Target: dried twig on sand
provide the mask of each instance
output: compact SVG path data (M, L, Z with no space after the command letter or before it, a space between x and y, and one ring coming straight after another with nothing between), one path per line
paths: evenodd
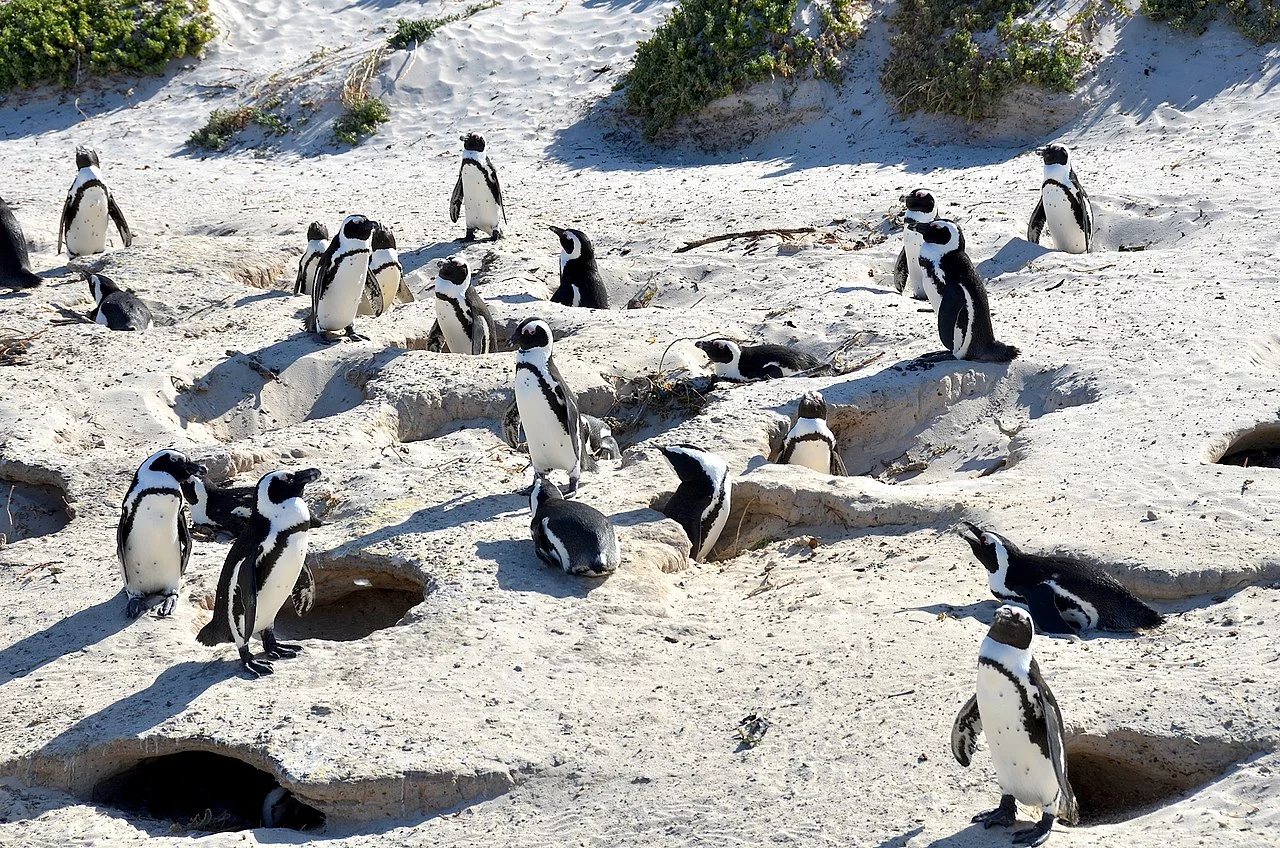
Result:
M38 331L30 335L24 336L18 331L8 328L0 328L0 366L15 366L28 365L29 361L26 356L34 340L48 329L46 328Z
M784 237L789 235L806 234L814 233L818 231L814 226L795 228L773 228L726 233L689 242L674 250L674 253L683 253L695 248L722 241L744 238L754 238L769 235L775 235Z

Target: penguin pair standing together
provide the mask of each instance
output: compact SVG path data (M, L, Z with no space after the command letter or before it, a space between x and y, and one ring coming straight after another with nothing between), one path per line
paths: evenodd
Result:
M336 341L341 333L351 340L368 341L367 337L355 333L354 324L363 297L376 304L379 315L384 307L380 285L370 273L373 234L381 225L362 215L350 215L344 221L339 230L315 264L314 281L311 285L312 309L306 328L326 342ZM304 254L296 290L300 292L305 285L303 278L308 258ZM319 233L314 227L308 235Z

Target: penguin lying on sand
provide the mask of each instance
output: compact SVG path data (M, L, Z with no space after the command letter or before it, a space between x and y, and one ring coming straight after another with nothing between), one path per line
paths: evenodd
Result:
M1078 630L1093 629L1117 632L1126 632L1157 627L1164 623L1164 617L1137 598L1104 571L1084 562L1025 554L1005 538L969 522L960 522L958 534L968 542L975 556L987 570L990 589L997 599L1026 604L1039 631L1047 635L1070 636Z
M743 346L730 339L720 338L695 342L695 346L708 356L717 375L725 379L737 382L747 382L791 376L818 368L820 364L818 360L809 354L780 345L770 344Z
M121 288L111 279L104 275L81 270L82 277L89 285L90 291L95 300L95 306L89 313L89 318L98 324L106 326L111 330L130 331L150 330L154 322L149 308L131 291Z
M620 552L615 530L608 518L588 504L565 500L559 489L542 474L536 474L530 496L531 532L537 556L545 562L568 573L587 576L602 576L615 572L620 562Z

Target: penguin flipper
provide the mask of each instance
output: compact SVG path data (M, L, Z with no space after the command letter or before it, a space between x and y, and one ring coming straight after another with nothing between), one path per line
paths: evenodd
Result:
M304 564L300 571L298 578L292 590L291 596L295 612L300 617L305 615L313 608L315 597L315 583L310 569Z
M907 259L906 257L905 248L901 249L896 262L894 272L894 285L897 292L902 293L905 289L908 277Z
M124 247L130 247L133 239L130 229L121 211L116 203L114 196L108 193L108 212L111 219L115 225L121 237Z
M458 178L452 193L450 202L449 211L450 219L452 223L457 223L460 217L463 200L463 190L462 171L460 169Z
M953 725L951 736L951 746L954 757L963 767L968 767L977 746L977 738L983 731L981 718L975 694L968 699L957 715Z
M832 476L847 477L848 473L845 465L840 455L837 451L835 445L831 445L831 468L830 472Z
M370 272L366 274L364 294L371 307L374 317L380 317L386 310L387 306L384 302L381 288L375 276Z
M178 520L178 535L181 554L180 575L185 575L190 559L192 548L192 537L189 519L189 512L184 501L179 511Z
M413 303L416 299L402 274L398 287L396 295L396 300L401 303Z
M1064 728L1059 706L1041 673L1037 663L1033 657L1030 666L1030 681L1037 690L1037 700L1045 722L1050 757L1059 786L1060 794L1058 798L1056 816L1074 825L1078 820L1078 805L1067 775L1067 759L1064 746Z
M791 464L791 459L796 445L796 441L790 438L788 433L788 437L784 441L783 447L776 464Z
M244 632L240 634L246 644L255 632L258 584L256 564L262 553L262 546L255 546L254 553L240 559L236 584L231 587L232 598L231 609L233 618L238 607L243 612ZM233 619L231 624L233 631L237 624Z
M945 350L956 356L955 331L958 324L965 316L962 314L966 308L965 298L960 286L954 283L950 283L944 288L938 308L938 331L940 340Z
M491 158L486 157L488 167L484 169L487 184L493 196L495 197L501 211L504 225L507 222L504 199L496 168L493 163Z
M1056 594L1052 588L1043 582L1030 585L1020 586L1014 589L1025 601L1034 622L1036 631L1046 635L1063 636L1075 636L1075 630L1066 622L1056 604Z
M58 238L57 254L61 254L64 242L64 237L66 232L69 219L71 215L74 203L74 193L69 193L64 203L59 225Z
M1039 244L1043 227L1045 226L1046 217L1042 199L1038 201L1028 225L1027 236L1027 240L1032 243Z

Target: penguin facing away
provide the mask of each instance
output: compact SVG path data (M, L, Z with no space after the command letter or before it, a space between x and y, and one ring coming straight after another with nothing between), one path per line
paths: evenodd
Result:
M530 495L531 531L537 556L545 562L570 574L599 577L614 573L620 562L620 551L615 529L607 517L589 505L564 499L559 489L542 474L536 473Z
M961 522L957 532L971 547L974 555L987 571L989 587L997 599L1026 605L1039 631L1047 635L1072 636L1076 631L1090 629L1117 632L1128 632L1159 627L1165 618L1128 591L1107 573L1085 562L1027 554L1003 537L969 522Z
M363 341L369 339L355 333L354 322L361 300L366 293L381 312L381 291L368 275L371 256L371 238L377 223L362 215L351 215L346 218L321 258L312 292L312 311L306 328L327 343L336 340L337 334L342 333L349 339Z
M691 542L691 558L703 561L716 544L727 521L730 508L731 483L728 477L728 464L717 455L688 444L675 444L659 448L672 466L681 482L672 496L662 509L663 514L680 524Z
M248 525L230 549L218 582L213 619L196 635L199 642L211 646L234 641L244 668L256 678L274 672L270 660L295 657L302 646L277 642L274 632L274 620L287 599L291 599L298 616L304 615L314 603L315 586L305 562L312 519L302 495L304 487L322 476L317 468L298 471L277 470L262 477L256 488L256 504ZM267 659L254 658L247 645L254 635L260 635Z
M105 250L109 218L116 226L124 247L132 246L132 235L127 223L113 196L102 179L98 154L90 148L78 147L76 151L76 165L79 170L65 200L59 226L58 249L59 254L65 242L69 256L73 257L99 253Z
M202 476L194 476L182 484L184 494L190 506L190 517L193 525L212 527L238 536L247 527L257 495L255 487L222 487L209 483Z
M718 338L696 342L695 346L709 357L717 376L736 382L750 382L791 376L816 369L820 366L819 361L809 354L776 344L765 344L744 346L730 339Z
M518 326L513 340L518 347L515 369L515 395L521 424L524 430L535 475L554 469L568 470L570 477L565 495L572 494L577 488L582 469L582 453L581 422L576 397L561 375L552 357L553 337L549 326L542 318L527 318Z
M937 312L939 337L946 351L956 359L970 361L1009 362L1019 354L1018 348L995 340L985 285L967 254L963 233L957 224L943 218L918 226L923 238L920 250L920 264L925 274L942 295Z
M10 206L0 197L0 286L15 288L27 288L40 285L44 279L31 270L27 242L22 229Z
M393 231L379 224L374 229L371 240L371 254L369 274L373 281L362 298L357 314L378 317L391 311L396 302L413 302L414 298L404 281L402 264L399 259ZM369 293L375 286L380 293L381 310L376 312Z
M308 245L299 261L299 265L294 288L294 295L310 295L314 285L321 259L328 247L330 238L328 228L321 222L312 222L308 228Z
M162 599L157 613L161 618L170 615L175 608L181 580L190 559L192 542L182 484L189 479L206 473L205 467L188 461L181 452L163 449L141 463L134 475L122 503L120 520L117 529L117 553L128 598L126 616L136 618L146 610L149 598L159 595Z
M583 437L583 441L586 452L596 459L621 460L621 449L608 424L596 417L584 414L580 415Z
M1038 846L1047 841L1057 817L1074 824L1078 819L1078 805L1068 779L1063 718L1058 705L1029 649L1034 632L1031 616L1021 608L1007 605L1000 607L979 652L976 694L968 699L954 721L951 740L953 755L962 766L969 767L980 734L985 732L1002 796L999 808L976 815L971 820L988 828L995 826L1009 827L1016 823L1016 802L1043 808L1042 819L1033 827L1016 833L1013 845Z
M833 433L826 423L827 407L822 395L815 391L809 391L802 397L795 422L785 437L778 463L804 466L820 473L835 476L848 476Z
M120 288L110 277L81 270L82 277L88 283L90 291L95 301L95 306L89 313L89 317L96 323L107 327L112 330L129 331L138 331L150 329L154 322L149 308L131 291Z
M451 256L442 263L435 282L435 307L437 323L444 338L446 348L450 353L477 355L496 351L496 326L487 305L471 281L472 275L468 263L458 256Z
M608 309L608 296L597 266L594 247L588 236L583 231L552 226L550 228L558 237L561 245L560 266L560 282L550 301L562 305L598 309Z
M927 279L919 265L919 250L923 240L915 226L936 219L938 215L935 198L928 190L921 188L901 197L900 201L906 206L903 245L895 265L894 278L896 291L918 300L928 299L936 314L941 294L930 286L926 286Z
M495 240L502 238L502 224L506 223L505 209L502 191L496 170L486 151L486 141L481 134L471 133L461 137L464 149L458 178L451 196L449 212L451 222L457 223L465 205L466 219L466 232L463 241L473 241L477 230L484 230Z
M1056 249L1075 254L1086 253L1092 249L1093 212L1088 197L1071 164L1069 149L1060 144L1052 144L1038 151L1044 162L1044 172L1040 198L1028 224L1027 241L1038 244L1046 224Z

